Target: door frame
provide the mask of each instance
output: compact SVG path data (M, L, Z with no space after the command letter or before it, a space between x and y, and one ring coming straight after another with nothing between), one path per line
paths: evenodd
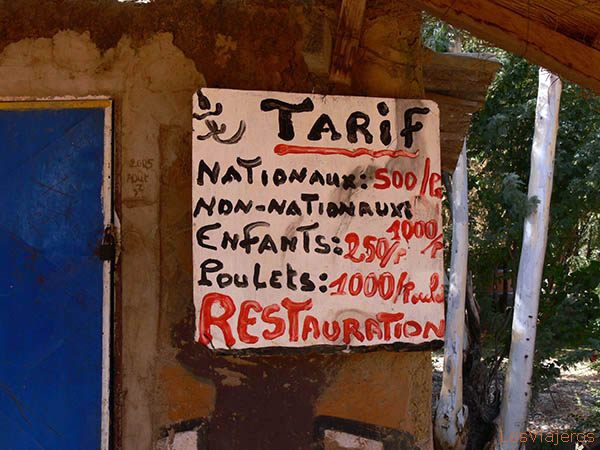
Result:
M74 97L69 96L45 97L12 97L0 96L0 110L9 111L68 109L104 109L104 136L101 199L103 218L103 229L112 229L116 240L119 235L115 222L114 205L114 186L113 173L114 163L113 102L112 98L105 96L96 96ZM113 325L114 303L114 269L115 261L103 261L102 330L102 366L101 389L101 450L110 450L111 410L111 352L114 333Z

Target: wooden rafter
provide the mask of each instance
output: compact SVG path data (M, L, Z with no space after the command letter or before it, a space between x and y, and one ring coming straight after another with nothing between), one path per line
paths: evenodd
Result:
M351 69L358 49L366 4L366 0L343 0L340 11L338 25L335 38L335 45L332 53L329 77L331 82L348 86L351 86Z
M566 78L600 93L600 51L550 28L542 23L488 0L471 0L465 1L443 0L419 0L421 7L430 13L456 26L467 30L476 36L489 41L495 45L522 56L534 63L551 70Z

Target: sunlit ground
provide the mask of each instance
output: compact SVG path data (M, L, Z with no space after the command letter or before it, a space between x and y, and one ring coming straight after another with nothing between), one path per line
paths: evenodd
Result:
M583 362L566 371L562 371L559 379L548 389L543 390L535 399L530 409L528 431L535 433L546 433L560 431L571 431L577 429L585 428L594 411L600 411L600 374L591 368L591 362ZM434 411L441 384L442 378L443 354L435 352L432 357L434 371L433 376L433 397ZM597 431L599 430L585 429L584 431Z

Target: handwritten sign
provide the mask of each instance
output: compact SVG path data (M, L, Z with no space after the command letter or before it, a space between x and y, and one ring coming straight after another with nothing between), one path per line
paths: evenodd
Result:
M219 350L339 346L356 347L392 344L397 347L442 340L444 332L444 296L442 262L441 188L438 107L432 101L333 96L216 89L202 89L193 98L193 178L192 182L194 301L196 316L196 342Z

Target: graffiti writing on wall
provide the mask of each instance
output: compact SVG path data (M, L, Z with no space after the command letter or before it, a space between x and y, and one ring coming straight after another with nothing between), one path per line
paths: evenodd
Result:
M440 340L444 332L444 295L442 265L441 189L438 105L429 101L206 89L194 95L192 208L193 220L194 301L196 312L196 341L213 349L242 349L346 346L353 347L393 344L417 345Z
M130 186L134 194L134 198L140 198L144 193L151 174L150 172L154 165L154 159L150 158L146 158L142 159L129 159L127 166L128 170L126 176L126 181Z

